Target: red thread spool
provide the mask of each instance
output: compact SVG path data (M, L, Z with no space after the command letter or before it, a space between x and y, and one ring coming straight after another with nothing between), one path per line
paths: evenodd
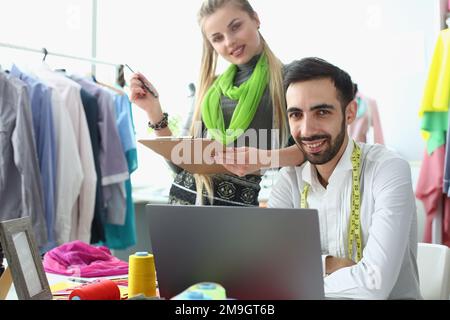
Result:
M96 281L73 290L69 296L69 300L120 300L120 292L119 288L112 280L106 279L101 279L103 280Z

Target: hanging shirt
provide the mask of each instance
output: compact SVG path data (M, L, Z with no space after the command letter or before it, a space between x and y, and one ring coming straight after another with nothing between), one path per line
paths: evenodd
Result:
M437 214L442 215L442 243L450 247L450 199L447 195L442 193L443 175L444 166L445 146L441 146L430 155L426 152L425 152L421 167L416 190L416 197L423 203L426 214L426 221L424 235L424 242L432 243L432 225Z
M122 95L116 94L114 97L114 101L116 120L119 136L121 140L124 154L132 150L136 150L136 143L134 127L132 120L131 107L131 103L127 95Z
M31 216L33 229L38 246L42 247L47 244L47 230L45 220L42 188L32 120L32 114L26 84L20 80L0 72L0 200L0 221Z
M102 174L102 184L103 186L125 181L129 176L127 165L117 128L116 123L114 100L111 94L94 83L86 79L75 77L71 77L89 93L97 98L99 109L99 125L101 140L100 159L100 163Z
M134 132L133 127L131 120L130 107L131 103L126 95L120 95L116 94L110 90L107 91L114 96L114 105L115 109L116 123L117 128L122 147L122 152L127 160L127 152L136 152L136 145ZM109 214L107 222L110 224L123 226L125 223L126 209L122 216L122 212L112 211L113 214ZM116 207L120 205L120 202L115 204ZM131 166L127 163L128 169ZM125 195L126 201L127 201L126 193ZM116 199L120 199L118 196Z
M324 278L325 296L333 298L372 299L419 299L420 295L416 260L417 250L417 236L416 211L409 164L394 153L379 145L359 144L362 150L361 171L361 225L363 257L355 266L341 269ZM354 146L351 140L329 179L329 183L326 189L320 184L315 167L308 162L299 167L289 167L281 169L279 178L270 195L268 206L274 208L300 208L300 194L307 182L311 186L307 198L308 207L318 209L322 252L323 270L325 271L325 256L347 257L348 226L351 212L350 203L352 188L352 164L350 160ZM354 262L356 257L350 257ZM375 278L375 284L370 281Z
M64 90L64 86L59 87L53 79L54 74L45 70L36 70L35 74L40 76L40 80L44 81L46 85L52 88L52 107L55 133L56 153L56 189L55 234L57 244L60 245L70 241L70 235L72 227L72 211L80 193L83 180L83 170L79 152L77 140L69 112L61 95Z
M81 88L78 84L61 74L56 73L50 70L48 66L43 64L40 69L35 72L40 76L44 77L46 81L53 84L60 94L64 105L67 109L71 120L77 142L77 148L81 161L83 173L83 179L79 196L72 210L71 216L72 218L70 240L80 240L86 242L90 242L91 228L94 213L95 195L95 189L97 178L92 150L91 142L85 114L81 99L80 92Z
M450 63L450 29L446 29L441 31L437 40L429 70L419 114L422 118L424 112L444 112L448 111L450 100L450 73L448 67Z
M105 227L106 239L106 244L109 248L118 249L126 249L136 244L136 237L135 214L134 205L132 195L132 189L131 180L129 179L125 181L126 197L126 211L125 220L123 225L107 223ZM116 114L116 118L123 149L125 153L128 165L129 175L137 169L137 157L134 126L132 116L132 112L131 103L126 95L116 95L115 98Z
M10 72L11 75L23 81L27 86L30 99L34 131L35 133L36 146L43 189L44 203L44 209L46 221L48 243L44 250L54 248L56 245L54 230L55 212L55 200L54 196L56 191L56 148L51 98L51 90L44 84L37 79L24 73L15 65L13 65Z
M424 112L421 122L422 135L425 139L428 154L432 154L436 149L444 145L446 141L446 133L448 126L448 112Z
M436 43L426 82L421 105L419 112L419 116L422 120L421 128L423 137L427 144L428 155L445 143L445 132L448 126L448 112L450 100L450 72L449 68L450 60L450 30L447 29L440 32L438 39Z
M99 109L96 97L90 94L85 90L81 88L81 96L86 116L91 142L94 159L96 173L98 178L96 184L96 192L94 214L91 230L91 242L94 243L105 240L104 228L105 218L103 199L103 190L101 184L101 173L99 156L100 150L101 139L100 139L98 122L99 116Z
M445 161L444 165L443 188L443 193L447 195L450 199L450 144L446 142L445 147ZM448 126L447 131L446 141L450 141L450 126L449 128Z
M99 155L102 175L102 181L104 202L106 207L106 220L110 221L116 217L121 217L120 220L123 224L126 211L126 192L124 183L129 177L128 167L123 150L116 123L115 107L113 97L109 92L89 80L73 76L72 78L84 88L88 92L97 98L99 109L99 123L101 142L101 147Z
M353 123L348 127L349 132L349 136L353 138L356 142L373 143L384 144L384 139L382 129L381 122L376 101L363 95L359 93L357 95L358 109L357 116Z

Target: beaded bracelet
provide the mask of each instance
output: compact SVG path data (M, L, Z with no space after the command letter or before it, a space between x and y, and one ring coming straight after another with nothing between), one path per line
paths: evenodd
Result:
M157 131L166 128L168 125L168 113L163 112L163 117L158 123L154 124L152 124L149 120L148 124L149 128L153 129Z

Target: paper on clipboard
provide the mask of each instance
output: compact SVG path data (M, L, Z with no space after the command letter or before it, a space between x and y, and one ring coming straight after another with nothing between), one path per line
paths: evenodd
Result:
M211 139L196 138L188 137L158 137L151 139L142 139L137 141L151 149L181 168L191 173L204 174L216 174L228 172L222 165L215 163L211 156L225 148L221 143Z

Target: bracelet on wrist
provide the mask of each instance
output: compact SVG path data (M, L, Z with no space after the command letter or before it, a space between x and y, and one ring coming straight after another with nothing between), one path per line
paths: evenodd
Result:
M168 125L168 113L163 112L163 118L158 122L154 124L152 124L149 120L148 124L149 128L150 128L157 131L166 128Z

